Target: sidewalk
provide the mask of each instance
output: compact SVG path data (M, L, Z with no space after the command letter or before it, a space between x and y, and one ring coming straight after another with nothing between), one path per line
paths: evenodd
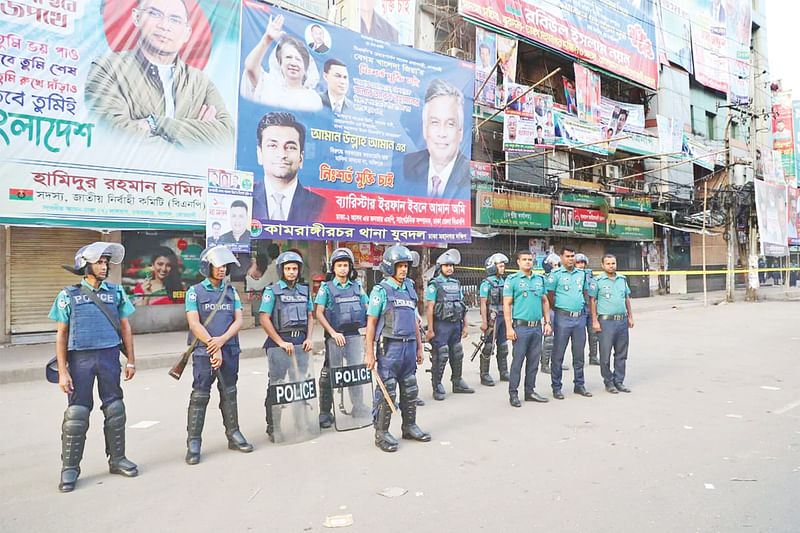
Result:
M0 347L0 384L44 380L44 365L55 353L55 343L44 343L29 345L16 345ZM186 348L186 331L136 335L134 336L137 370L161 368L167 369L175 363L180 355ZM703 293L693 293L686 295L668 295L633 299L634 314L698 307L703 307ZM240 334L241 358L264 357L263 345L266 335L261 328L244 329ZM792 288L766 286L759 289L759 301L777 301L800 300L800 289ZM467 320L471 336L477 336L479 332L480 315L478 309L472 307L467 314ZM321 354L324 347L322 329L318 324L314 329L313 340L314 352ZM708 292L708 305L717 305L725 300L724 291ZM737 290L736 295L736 303L744 306L744 290ZM470 341L475 339L466 339L465 347L471 346ZM252 324L252 320L246 318L246 323ZM190 379L191 369L186 369Z

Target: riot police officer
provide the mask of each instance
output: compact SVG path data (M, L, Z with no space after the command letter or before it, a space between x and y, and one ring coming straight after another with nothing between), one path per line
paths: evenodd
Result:
M68 406L64 413L62 428L62 467L59 488L63 493L74 490L80 469L93 401L93 385L96 377L104 418L105 447L110 473L131 477L138 475L138 466L125 457L125 409L120 381L121 366L119 359L120 349L126 354L125 381L132 379L135 373L135 362L132 333L128 318L135 310L121 286L106 281L111 263L120 264L125 254L124 246L114 243L96 242L78 249L74 259L74 266L63 266L66 270L84 277L79 284L66 287L59 293L47 317L57 321L56 354L59 387L68 395Z
M541 359L541 369L542 373L549 374L551 373L550 363L553 349L553 341L554 337L552 333L543 335L543 345ZM560 259L558 255L554 253L550 253L543 262L543 270L546 278L553 269L560 267ZM549 320L552 327L554 311L551 307ZM561 368L565 370L569 368L565 363Z
M503 286L505 282L505 266L508 261L508 257L501 253L495 253L486 259L485 264L487 277L481 284L479 289L481 320L481 331L485 332L492 324L494 328L491 338L486 339L481 355L480 370L481 385L494 386L494 382L489 372L491 357L495 344L497 348L497 364L501 381L508 381L509 377L507 365L508 348L503 310Z
M588 297L584 306L584 314L586 318L587 343L589 347L589 365L599 365L598 352L598 337L592 326L592 319L590 309L590 303ZM586 255L578 252L575 256L575 264L576 268L584 270L591 284L593 277L592 270L588 268L588 259Z
M535 380L542 348L542 333L551 334L549 304L546 296L544 279L541 275L533 273L533 258L530 250L522 250L517 253L517 263L520 270L505 281L503 292L503 305L507 339L513 342L513 349L509 390L509 402L514 407L521 407L518 390L523 362L525 362L524 401L547 403L547 399L535 392Z
M390 402L395 403L397 384L400 388L400 405L402 416L402 438L426 442L431 441L431 435L422 431L416 423L418 387L415 374L417 365L423 362L423 351L416 313L418 298L412 281L407 278L409 268L418 262L418 257L403 245L393 245L384 252L380 267L385 277L371 292L367 313L365 362L370 371L376 367L375 342L380 342L382 346L377 361L378 376L384 383ZM389 432L391 417L391 409L381 390L376 390L374 404L375 443L382 451L393 452L397 450L398 442Z
M269 383L278 382L284 379L288 374L294 380L301 379L307 374L312 343L311 338L313 330L313 306L308 286L298 282L303 264L302 256L293 251L280 253L275 262L279 277L278 281L265 288L260 309L260 322L268 337L264 345L267 354L269 369ZM281 441L280 429L279 409L273 409L275 401L270 397L269 390L265 400L267 429L267 433L271 442Z
M216 379L220 397L220 408L229 448L247 453L253 450L240 431L238 421L237 386L240 349L238 335L243 323L242 303L236 289L225 279L233 265L239 266L239 262L227 247L220 245L207 247L201 254L199 271L206 279L190 287L185 295L185 310L190 331L187 342L191 345L195 338L199 339L192 354L193 378L187 417L187 444L186 463L192 465L199 463L203 428L212 385Z
M584 271L575 267L575 252L573 248L564 246L561 250L561 260L562 266L551 271L546 280L546 287L550 304L554 307L554 340L551 369L551 383L554 397L560 400L565 398L562 392L562 363L567 345L571 340L574 375L574 393L587 397L593 396L585 387L584 376L584 354L586 335L583 312L589 281Z
M319 403L320 407L319 422L321 428L329 428L335 422L332 414L333 394L330 372L331 354L339 354L337 366L341 366L343 356L350 365L361 362L362 356L359 328L366 326L366 307L369 300L361 284L357 279L353 253L348 248L338 248L331 254L328 275L318 290L315 300L315 316L325 331L325 361L319 377ZM357 418L369 409L363 402L361 387L350 387L353 404L353 416Z
M431 372L432 378L433 396L435 400L445 400L445 390L442 384L443 375L449 359L451 372L452 392L457 393L472 393L476 392L465 381L462 376L463 358L463 348L460 340L468 335L465 317L466 307L463 301L463 295L459 281L453 277L454 265L460 264L460 252L451 248L439 256L436 261L438 273L429 283L425 295L428 327L426 336L432 347L433 359Z

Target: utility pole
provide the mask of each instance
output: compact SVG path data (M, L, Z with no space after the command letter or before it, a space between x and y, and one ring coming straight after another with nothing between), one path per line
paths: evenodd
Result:
M729 108L725 131L725 148L726 174L727 190L725 196L727 226L726 230L727 236L727 258L726 281L726 302L730 303L734 302L735 277L734 273L737 235L736 220L737 202L737 198L735 194L730 194L733 190L733 183L731 177L732 170L730 144L730 128L732 120L732 108Z

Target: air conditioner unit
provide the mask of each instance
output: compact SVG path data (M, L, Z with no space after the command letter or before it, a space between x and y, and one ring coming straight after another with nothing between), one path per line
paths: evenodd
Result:
M462 59L466 56L466 53L461 49L456 47L452 47L447 49L447 55L457 58Z
M605 165L604 170L604 174L607 179L618 180L620 179L620 167L616 165Z

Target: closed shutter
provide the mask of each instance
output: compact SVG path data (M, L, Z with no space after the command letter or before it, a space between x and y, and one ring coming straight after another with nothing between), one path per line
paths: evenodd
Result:
M46 318L58 292L64 287L81 281L78 277L61 268L62 264L73 265L75 252L83 245L99 240L97 231L76 229L11 227L11 252L9 273L10 287L10 310L11 334L15 334L56 331L56 322Z

